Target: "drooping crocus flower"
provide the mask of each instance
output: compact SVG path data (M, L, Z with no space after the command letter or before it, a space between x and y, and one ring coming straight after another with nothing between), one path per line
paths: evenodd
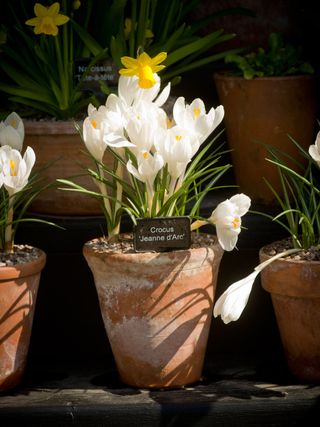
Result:
M21 151L23 145L24 137L24 125L22 120L19 115L14 112L9 114L6 119L2 122L0 122L0 146L8 145L15 149Z
M209 223L215 225L218 240L222 248L227 251L232 251L236 245L240 231L241 233L241 217L247 213L251 204L251 199L244 194L237 194L226 200L218 204L218 205L209 218L205 220L197 220L191 224L191 230L195 230Z
M60 7L60 3L56 2L51 5L52 6L47 7L40 4L36 3L34 7L34 13L37 16L26 21L26 25L34 26L34 34L43 34L57 36L58 32L58 26L62 25L69 21L69 17L59 13Z
M320 132L318 132L316 139L315 144L310 145L309 149L309 153L312 158L316 161L319 167L320 167Z
M27 147L25 152L23 158L18 150L14 149L7 145L0 147L0 170L2 171L3 179L3 184L10 196L20 191L27 185L30 174L35 162L36 157L34 151L31 147Z
M261 271L275 260L300 251L300 248L296 248L292 249L289 249L283 252L279 253L255 267L254 271L244 278L230 285L227 289L219 298L215 304L213 313L215 318L220 315L224 323L227 323L238 320L247 304L252 288L254 282L256 278Z
M161 52L152 59L146 52L142 52L136 59L126 56L122 57L121 60L122 64L126 67L119 70L120 75L126 76L128 77L137 76L139 80L139 84L140 88L147 89L153 87L156 83L156 79L155 75L165 67L164 65L158 65L166 59L167 55L165 52Z
M251 201L249 197L244 194L238 194L220 203L212 213L211 217L207 220L215 225L217 234L218 240L223 249L227 251L233 250L236 245L239 234L241 230L241 217L247 213L250 207Z
M248 301L254 281L260 271L255 271L248 276L236 282L230 286L228 288L219 298L215 304L213 313L215 318L220 315L223 322L227 324L229 322L238 320L244 309Z

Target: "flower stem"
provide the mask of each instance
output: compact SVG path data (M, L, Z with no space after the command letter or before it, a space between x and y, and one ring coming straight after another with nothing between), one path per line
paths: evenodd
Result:
M6 227L5 230L5 252L8 253L12 253L13 251L12 229L13 213L13 208L11 205L8 210Z
M266 267L274 261L278 259L282 258L288 255L301 251L301 248L292 248L294 249L289 249L283 252L279 253L275 255L269 259L261 263L256 267L255 268L256 271L260 271Z

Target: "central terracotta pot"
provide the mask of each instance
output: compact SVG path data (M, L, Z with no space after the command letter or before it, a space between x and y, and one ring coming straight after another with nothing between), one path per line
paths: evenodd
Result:
M161 253L109 253L95 249L92 241L84 245L83 253L93 274L105 326L121 380L125 383L135 387L146 388L173 388L193 383L201 379L204 360L212 315L213 303L218 272L223 250L214 240L212 246Z

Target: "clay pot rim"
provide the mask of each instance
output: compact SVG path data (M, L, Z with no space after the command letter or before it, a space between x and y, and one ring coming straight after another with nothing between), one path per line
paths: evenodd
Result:
M67 120L63 121L57 120L39 120L27 119L24 121L25 133L35 135L52 134L69 134L67 135L79 134L77 129L75 127L75 123L82 124L83 120Z
M229 80L246 81L249 83L255 81L275 81L280 82L281 80L286 81L301 79L305 80L314 80L315 78L314 74L301 74L297 75L279 76L271 76L255 77L252 79L245 79L244 77L240 76L233 75L227 74L229 72L227 71L224 72L222 71L218 72L215 72L213 75L214 80Z
M23 263L12 266L6 266L0 267L0 284L2 280L3 281L25 277L36 274L41 271L44 267L46 263L46 254L41 248L33 247L39 251L39 256L37 259L30 262Z
M319 265L320 267L320 261L316 260L301 260L284 257L285 258L280 258L272 262L274 263L271 264L277 264L275 263L281 264L285 264L289 263L296 264L303 264L307 265L310 264L315 265ZM263 257L262 261L264 261L272 258L272 256L267 254L264 252L266 247L270 246L270 244L268 244L260 248L259 253L259 259L261 255L262 259Z
M320 299L320 294L319 278L320 276L320 261L304 260L297 260L285 258L280 258L273 262L261 271L261 284L264 289L271 294L280 296L307 299ZM264 245L259 251L259 258L261 262L270 259L272 257L264 253L264 248L270 245Z
M218 253L222 256L224 251L220 245L216 236L217 235L212 235L215 239L214 244L210 246L206 245L205 246L186 249L177 249L168 251L160 252L129 252L125 253L118 251L111 252L102 250L95 250L87 245L88 243L93 242L99 239L99 237L91 239L84 243L83 248L83 254L87 253L94 253L96 257L103 258L107 254L111 257L120 258L126 261L134 260L138 256L146 261L161 257L172 258L183 258L189 254L197 254L207 250L211 248L214 253Z

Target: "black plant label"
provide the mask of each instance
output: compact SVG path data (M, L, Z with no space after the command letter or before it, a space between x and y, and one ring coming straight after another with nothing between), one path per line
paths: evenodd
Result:
M98 98L102 97L105 98L105 93L102 92L101 88L101 84L105 84L109 87L117 87L119 77L118 68L116 64L113 60L109 59L104 59L97 62L89 67L90 59L86 58L81 58L75 60L74 77L75 85L80 83L80 87L83 92L90 92L95 94Z
M179 217L161 217L137 219L137 224L134 229L134 248L136 252L161 252L179 249L186 249L190 248L191 243L190 218L186 216Z

